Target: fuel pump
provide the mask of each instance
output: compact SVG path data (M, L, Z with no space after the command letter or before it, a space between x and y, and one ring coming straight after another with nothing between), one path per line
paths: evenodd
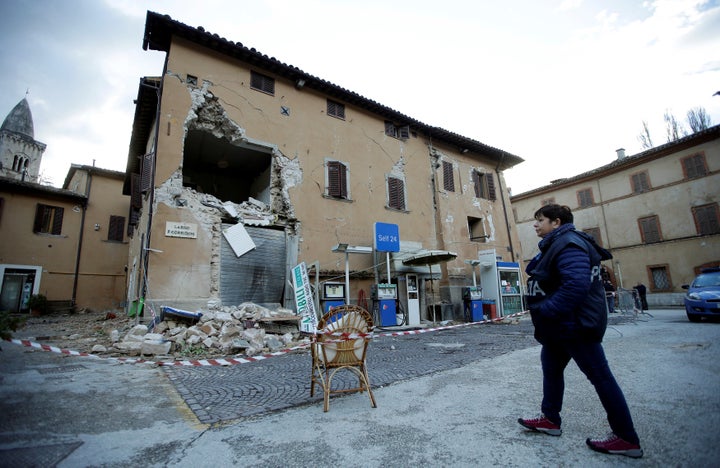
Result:
M323 313L327 313L330 308L340 306L345 304L345 283L333 283L327 282L323 284Z
M375 310L377 310L381 326L392 326L397 325L397 319L396 315L397 309L396 303L397 295L397 288L395 284L382 283L372 285L371 290L371 298L373 301Z
M464 308L466 321L471 322L475 322L482 321L484 318L483 314L482 295L482 288L477 286L471 286L463 288L463 294Z

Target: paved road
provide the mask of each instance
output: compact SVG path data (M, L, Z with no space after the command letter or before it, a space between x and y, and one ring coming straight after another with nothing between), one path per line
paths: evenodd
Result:
M265 466L490 466L714 466L720 458L720 346L720 323L689 323L681 310L662 310L651 320L612 326L604 340L610 363L628 398L647 455L640 461L594 453L584 446L584 437L603 434L607 429L602 410L588 382L574 366L568 368L563 437L551 437L524 431L515 421L517 417L536 413L540 396L539 349L530 336L531 327L527 318L516 325L482 325L401 337L381 337L371 344L369 368L379 408L371 409L366 395L358 394L332 398L329 413L323 413L320 398L309 399L309 356L285 355L260 362L229 367L163 368L83 357L69 357L4 343L0 359L0 466Z

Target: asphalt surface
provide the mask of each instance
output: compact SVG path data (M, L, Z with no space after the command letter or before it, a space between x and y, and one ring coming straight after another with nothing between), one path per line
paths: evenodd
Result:
M612 368L627 397L646 455L640 460L594 453L585 447L584 438L603 434L609 429L594 390L574 365L567 367L563 435L556 438L524 430L515 422L518 417L538 414L541 386L539 348L531 336L532 327L527 317L512 325L491 324L467 326L397 337L382 336L371 342L368 366L378 407L373 410L365 393L331 398L329 413L323 413L321 397L309 398L310 361L307 353L286 354L257 362L223 367L161 367L41 351L3 342L0 362L0 466L153 466L481 466L717 466L720 456L720 324L688 322L682 310L662 310L636 322L611 325L604 344Z

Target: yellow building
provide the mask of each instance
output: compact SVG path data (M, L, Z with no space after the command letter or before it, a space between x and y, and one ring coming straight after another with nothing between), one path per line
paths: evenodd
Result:
M289 271L302 261L325 282L344 282L345 255L331 250L338 245L374 247L377 222L399 227L399 251L390 255L390 277L388 282L386 253L347 254L351 279L350 302L366 305L374 283L405 283L408 274L417 274L423 306L442 300L459 309L461 287L472 283L473 267L464 261L478 259L481 251L496 250L498 259L513 263L520 259L518 234L507 216L511 209L502 171L522 162L521 158L441 128L427 124L242 45L148 11L143 48L167 53L162 78L141 78L123 193L131 195L129 279L128 300L136 304L142 298L152 306L167 305L190 310L247 302L294 307ZM433 267L403 264L403 259L437 250L449 254Z
M128 245L125 240L126 218L129 211L129 197L122 195L124 173L88 166L72 165L62 188L56 188L38 183L41 161L46 145L35 140L33 119L27 100L23 99L11 110L0 128L0 245L0 309L13 312L27 311L29 297L33 294L45 295L53 307L68 310L75 308L116 309L124 307Z
M647 287L649 306L681 306L684 294L681 285L690 283L701 268L720 265L720 214L718 208L720 195L720 125L632 156L626 156L624 150L617 150L617 159L609 164L576 176L555 181L550 184L512 197L512 204L522 246L523 260L526 265L537 252L538 239L532 227L534 211L548 202L566 205L572 209L577 229L591 233L600 244L611 251L614 259L604 263L617 286L630 290L639 282Z

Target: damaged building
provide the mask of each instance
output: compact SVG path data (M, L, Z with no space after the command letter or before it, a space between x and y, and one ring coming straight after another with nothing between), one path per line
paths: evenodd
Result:
M427 124L245 46L153 12L147 12L143 49L165 52L163 75L140 79L123 193L131 197L128 231L130 239L127 307L134 308L145 302L145 316L165 305L193 311L250 303L294 309L290 270L303 261L320 283L343 283L347 258L332 249L334 245L374 246L375 222L398 226L399 252L349 256L350 301L370 308L372 284L406 282L408 274L417 275L423 318L432 302L462 303L460 287L473 283L473 263L481 252L493 252L496 261L517 262L521 257L516 229L507 216L512 211L502 172L522 162L521 158L475 140ZM435 250L450 254L435 266L402 261Z

